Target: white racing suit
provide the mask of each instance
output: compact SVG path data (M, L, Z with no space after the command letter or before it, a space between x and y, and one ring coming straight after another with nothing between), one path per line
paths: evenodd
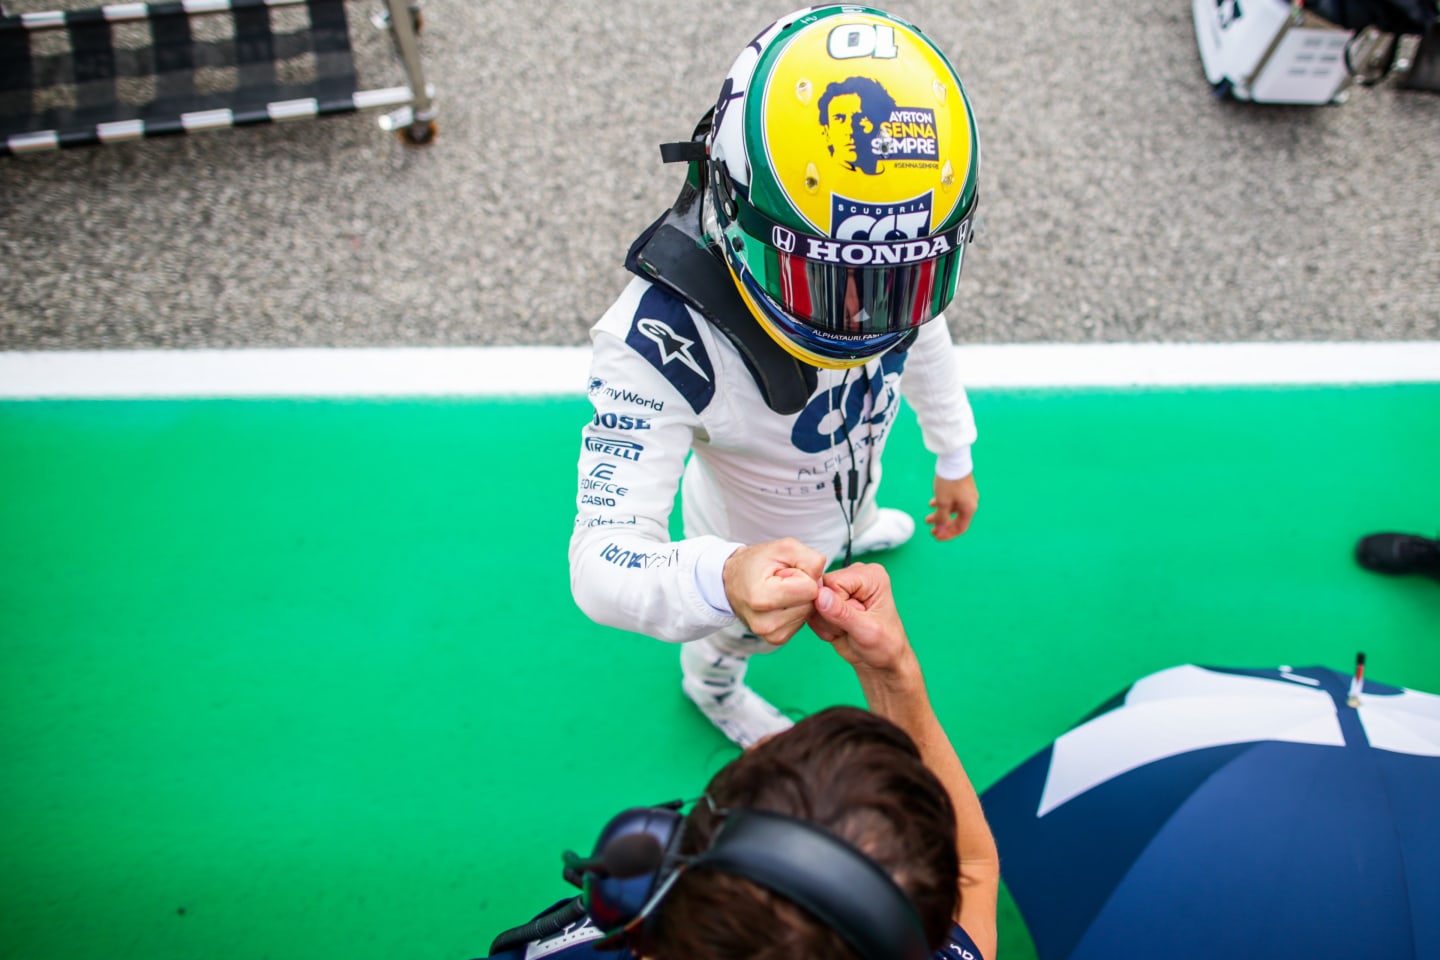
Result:
M739 657L766 649L731 612L720 581L724 562L737 547L790 535L834 561L876 515L875 493L881 478L880 457L898 411L902 376L929 452L967 459L977 432L943 315L922 326L910 347L849 370L818 369L818 385L801 412L782 416L767 406L739 351L722 332L668 290L636 277L591 331L593 350L589 387L594 417L582 431L576 520L569 551L572 593L579 607L596 622L676 643L708 637L718 649ZM852 462L858 479L857 502L836 502L836 476L845 491ZM682 490L683 539L672 539L669 522L678 486Z

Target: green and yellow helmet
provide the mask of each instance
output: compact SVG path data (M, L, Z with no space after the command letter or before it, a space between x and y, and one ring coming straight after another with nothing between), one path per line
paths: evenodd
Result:
M806 7L769 25L737 58L721 88L709 140L710 190L719 242L736 286L761 325L782 347L804 362L829 369L857 366L885 352L942 311L955 295L977 196L979 146L969 100L950 62L919 29L891 15L860 5Z

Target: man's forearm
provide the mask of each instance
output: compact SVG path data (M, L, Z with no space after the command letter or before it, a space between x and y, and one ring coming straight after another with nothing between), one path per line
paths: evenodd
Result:
M856 672L870 710L895 723L915 740L926 766L940 779L955 805L957 825L957 851L961 861L962 888L973 883L987 883L999 877L998 853L975 789L931 705L922 672L912 651L893 668L880 670L857 667Z
M854 670L871 711L900 727L916 744L922 760L951 798L956 818L956 851L960 864L956 921L965 929L984 956L993 959L996 942L996 907L1000 878L998 854L978 796L931 704L921 668L894 605L887 573L878 565L859 563L825 575L810 623L818 637L831 644Z
M876 668L856 664L855 669L868 707L871 711L892 721L909 733L925 753L924 738L933 737L934 729L940 727L930 704L922 672L913 651L907 650L894 667Z
M948 737L932 709L921 668L911 652L894 669L876 670L857 668L857 675L870 710L900 726L916 742L925 763L940 779L955 802L960 827L978 822L983 839L975 845L974 853L983 858L994 850L993 841L984 820L976 793ZM961 835L962 857L967 857L968 838Z

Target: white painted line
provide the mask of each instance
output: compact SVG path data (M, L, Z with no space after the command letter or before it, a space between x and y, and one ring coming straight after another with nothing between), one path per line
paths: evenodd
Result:
M225 350L0 352L0 399L192 397L306 397L581 396L586 392L590 352L588 347L471 347L467 348L298 348ZM1389 342L1202 344L1057 344L969 345L956 347L964 381L972 388L1142 387L1293 385L1440 382L1440 342Z
M965 383L978 387L1195 386L1440 382L1440 341L1219 343L1189 344L1152 343L980 345L957 347Z
M589 348L516 347L512 348L443 348L273 349L0 353L0 398L279 397L513 396L585 394Z

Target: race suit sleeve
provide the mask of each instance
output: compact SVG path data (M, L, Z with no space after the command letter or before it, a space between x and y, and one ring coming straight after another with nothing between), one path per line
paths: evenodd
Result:
M949 934L939 950L934 954L934 960L987 960L966 930L957 924L952 926Z
M711 535L671 541L669 522L686 458L703 424L689 401L624 339L625 333L602 320L594 333L590 385L594 416L584 428L578 467L577 514L569 551L572 594L579 607L595 622L675 643L698 639L734 622L735 616L708 603L697 585L700 577L713 574L739 545Z
M960 374L958 358L943 314L920 327L915 342L909 350L903 374L903 390L905 398L915 410L925 448L945 462L968 464L970 447L978 437L974 417Z

